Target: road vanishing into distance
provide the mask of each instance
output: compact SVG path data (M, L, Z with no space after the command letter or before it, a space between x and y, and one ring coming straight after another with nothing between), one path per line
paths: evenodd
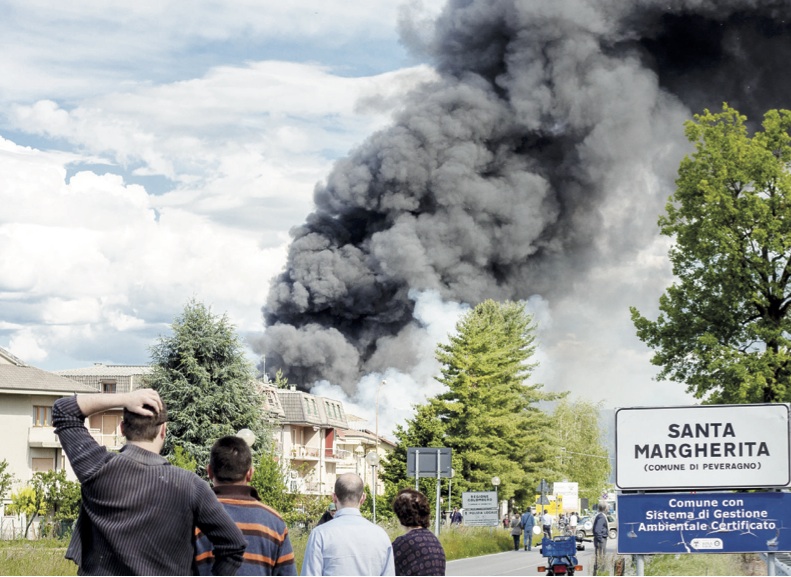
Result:
M519 550L457 560L447 562L446 576L478 576L482 575L497 576L518 575L523 576L540 575L537 570L537 566L545 564L546 559L539 552L540 546L536 546L529 552ZM593 544L585 542L585 551L578 551L578 564L583 564L583 570L575 575L589 576L593 574L594 551ZM608 557L616 552L616 541L608 538L607 547Z

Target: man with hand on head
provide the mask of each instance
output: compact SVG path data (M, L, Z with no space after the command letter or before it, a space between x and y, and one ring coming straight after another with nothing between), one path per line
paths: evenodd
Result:
M194 527L199 527L213 543L216 559L213 569L215 575L234 575L241 564L246 543L244 537L212 492L208 484L193 473L174 466L159 455L165 440L167 412L157 392L150 389L140 389L129 393L80 395L58 399L53 406L53 427L81 485L82 505L66 556L77 563L80 575L188 575L193 573L193 543ZM86 417L120 406L125 408L121 429L128 442L119 453L111 452L96 442L85 426Z
M336 481L333 496L337 511L332 522L322 524L312 530L307 542L301 575L395 575L392 545L386 532L380 527L363 518L359 509L365 498L363 481L359 476L353 473L346 473L339 476Z
M253 473L251 449L242 438L235 436L225 436L216 441L212 447L207 473L214 486L214 492L228 513L246 537L247 544L242 565L236 575L272 575L291 576L296 575L295 559L286 524L278 512L262 503L255 488L249 485ZM198 528L195 543L196 563L200 575L210 575L214 558L212 543L208 537Z

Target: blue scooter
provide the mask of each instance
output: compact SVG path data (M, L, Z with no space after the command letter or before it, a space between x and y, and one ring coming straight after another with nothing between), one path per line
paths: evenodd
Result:
M567 575L572 576L577 571L581 571L584 567L579 564L576 556L577 550L584 550L584 541L592 542L592 540L574 536L561 535L550 539L546 537L542 539L540 552L542 556L547 557L547 564L537 568L539 572L546 572L546 575Z

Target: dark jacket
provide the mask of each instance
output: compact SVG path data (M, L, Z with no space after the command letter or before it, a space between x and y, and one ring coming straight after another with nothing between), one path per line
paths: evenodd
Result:
M592 531L595 539L607 539L608 535L608 521L606 515L603 513L599 512L594 519Z
M193 573L193 531L196 526L206 533L213 543L217 559L214 566L215 574L234 575L241 564L246 544L244 536L217 499L208 484L196 475L172 465L160 455L133 445L127 445L118 453L110 452L94 440L85 426L85 416L81 412L74 396L56 400L52 411L55 431L75 473L81 483L82 507L65 557L76 562L81 575L188 575Z

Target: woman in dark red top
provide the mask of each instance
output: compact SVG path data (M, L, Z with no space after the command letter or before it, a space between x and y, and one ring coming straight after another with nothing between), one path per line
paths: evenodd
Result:
M396 575L413 576L444 576L446 567L445 553L437 537L428 529L430 516L430 508L427 498L421 493L413 489L403 489L397 495L393 503L393 509L401 524L407 532L393 541L393 549Z

